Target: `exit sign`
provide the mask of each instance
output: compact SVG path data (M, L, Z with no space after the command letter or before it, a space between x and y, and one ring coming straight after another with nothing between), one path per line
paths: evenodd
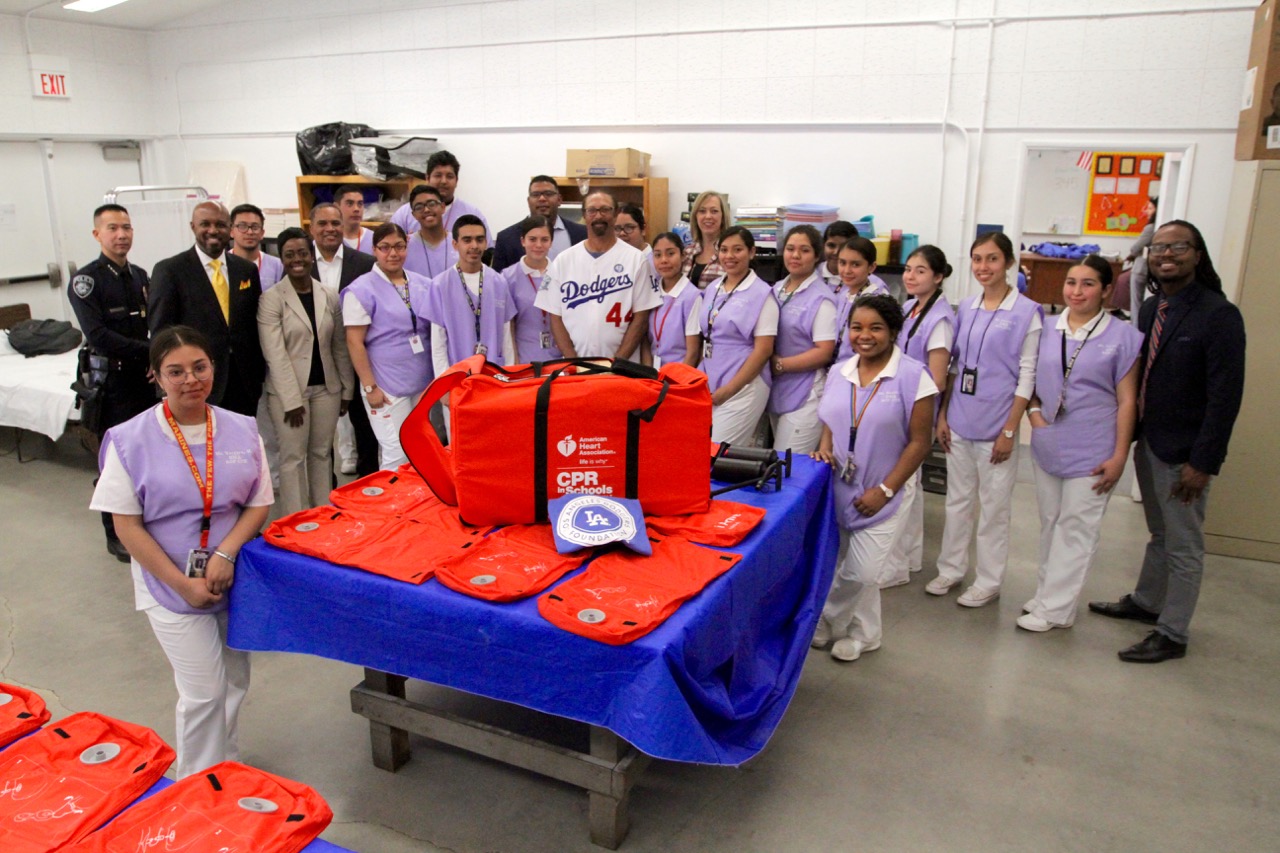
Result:
M69 61L64 57L32 55L31 60L31 68L33 91L34 97L61 99L70 99L69 74Z

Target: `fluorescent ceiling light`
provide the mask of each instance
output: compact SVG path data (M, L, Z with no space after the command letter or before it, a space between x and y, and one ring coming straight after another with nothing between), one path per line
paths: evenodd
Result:
M74 2L63 2L63 9L86 12L97 12L127 1L125 0L74 0Z

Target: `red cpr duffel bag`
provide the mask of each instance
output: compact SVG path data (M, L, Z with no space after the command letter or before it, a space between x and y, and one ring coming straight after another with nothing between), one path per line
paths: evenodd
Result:
M0 757L0 851L7 853L47 853L86 837L155 784L175 758L175 753L152 729L91 712L75 713L10 746Z
M705 374L682 363L665 364L658 370L628 361L569 359L503 368L475 355L456 364L436 378L401 428L401 444L410 461L443 503L457 506L464 521L477 525L545 522L548 500L568 494L596 494L638 499L647 514L676 515L707 511L710 500L710 467L705 451L711 428L712 403ZM451 447L444 449L427 417L431 406L450 392Z
M187 851L193 853L296 853L317 837L332 820L332 811L323 798L309 786L235 762L223 762L186 778L126 810L119 818L78 844L65 849L70 853L135 853L139 851Z
M47 709L43 700L38 694L16 686L0 683L0 748L37 729L50 719L51 714Z

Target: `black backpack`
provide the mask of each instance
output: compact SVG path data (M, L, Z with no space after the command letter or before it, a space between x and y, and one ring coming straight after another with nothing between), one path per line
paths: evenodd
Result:
M32 319L18 322L9 330L9 342L16 351L27 357L49 354L61 354L77 348L82 342L82 334L68 322L49 319L39 320Z

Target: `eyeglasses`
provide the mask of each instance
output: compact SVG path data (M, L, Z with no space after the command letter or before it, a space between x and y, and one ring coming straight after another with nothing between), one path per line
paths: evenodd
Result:
M427 202L413 204L410 210L415 213L420 213L426 210L436 210L445 206L440 200L432 200Z
M1193 244L1185 242L1167 243L1154 243L1150 245L1148 251L1151 256L1168 254L1180 256L1185 254L1193 248Z
M615 233L620 234L629 234L638 230L639 226L633 223L631 224L619 224L614 226Z
M407 249L407 243L402 242L392 244L380 243L373 247L379 251L387 254L396 253L404 253Z
M163 374L168 381L175 383L183 382L188 375L194 376L197 380L202 381L206 380L211 376L213 368L211 364L203 363L190 370L186 370L176 366L164 369Z
M263 226L259 224L252 224L243 222L239 222L232 226L236 231L251 233L262 233L264 230Z
M584 209L584 215L592 217L598 217L607 216L614 212L615 207L593 207Z
M555 198L561 194L557 191L553 190L545 191L529 191L529 199L538 199L538 200Z

